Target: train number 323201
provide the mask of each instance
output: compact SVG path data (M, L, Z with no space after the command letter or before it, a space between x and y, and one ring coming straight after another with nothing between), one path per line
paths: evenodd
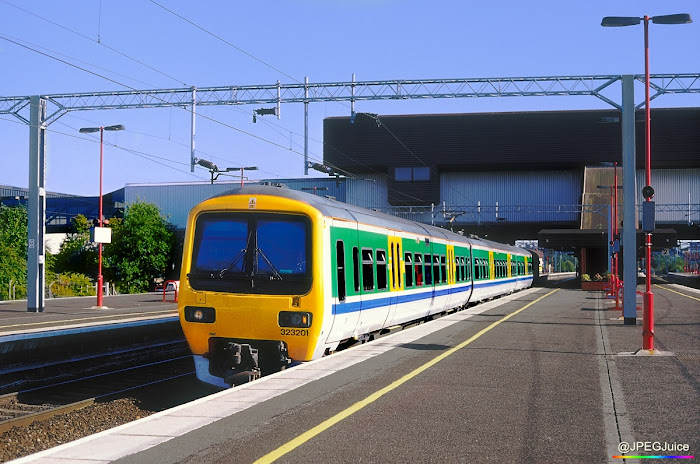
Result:
M306 329L281 329L281 335L286 336L308 336L308 332L310 332Z

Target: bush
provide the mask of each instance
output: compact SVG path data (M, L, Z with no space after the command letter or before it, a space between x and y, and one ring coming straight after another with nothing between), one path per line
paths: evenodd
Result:
M69 273L60 274L56 275L47 273L47 280L49 283L48 287L50 296L55 297L90 296L95 295L95 289L93 281L88 277L83 274Z

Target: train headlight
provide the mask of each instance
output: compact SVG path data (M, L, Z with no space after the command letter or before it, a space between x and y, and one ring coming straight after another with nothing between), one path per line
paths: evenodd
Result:
M216 318L216 313L214 307L198 307L186 306L184 312L186 322L211 323L215 322Z
M278 322L280 327L308 328L311 326L312 318L312 314L307 312L299 312L283 311L279 313Z

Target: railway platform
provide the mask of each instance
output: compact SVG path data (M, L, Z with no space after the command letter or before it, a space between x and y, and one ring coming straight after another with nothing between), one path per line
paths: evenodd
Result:
M163 302L163 292L153 292L142 294L118 295L104 296L104 309L94 309L96 296L45 299L45 312L28 312L26 300L0 301L0 341L3 336L43 332L70 327L83 327L148 319L156 319L177 316L177 303L173 302L173 293L166 294L166 302Z
M570 289L535 288L460 311L441 318L205 398L16 461L46 463L80 462L87 463L203 463L414 462L429 463L514 462L567 462L604 463L638 462L634 456L676 456L659 462L693 462L684 457L700 455L700 292L676 285L655 285L655 348L671 355L640 355L643 325L625 326L603 293Z

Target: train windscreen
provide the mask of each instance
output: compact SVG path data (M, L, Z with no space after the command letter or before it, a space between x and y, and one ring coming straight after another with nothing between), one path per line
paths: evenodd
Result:
M206 213L197 218L192 253L192 263L188 276L190 285L196 290L203 290L233 293L273 294L305 294L311 289L311 221L304 216L266 213Z

